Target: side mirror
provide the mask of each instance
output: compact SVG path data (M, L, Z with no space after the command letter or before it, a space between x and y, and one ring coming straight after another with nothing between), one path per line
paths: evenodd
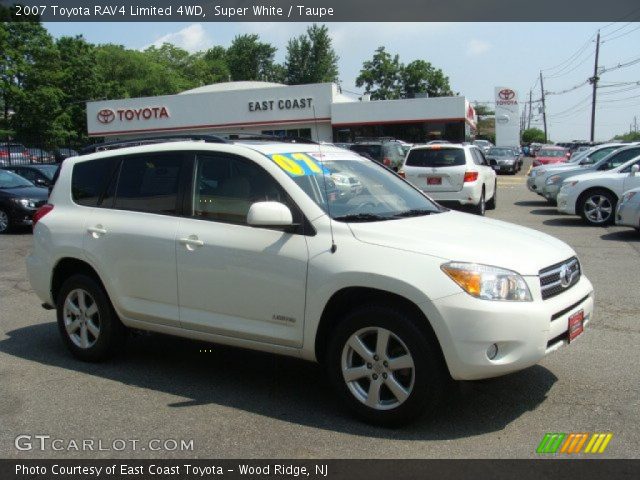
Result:
M285 205L279 202L267 201L262 202L257 202L251 205L247 217L247 223L252 226L259 227L287 227L293 225L293 220L291 210Z
M631 167L630 175L633 176L637 175L640 170L640 165L636 164Z

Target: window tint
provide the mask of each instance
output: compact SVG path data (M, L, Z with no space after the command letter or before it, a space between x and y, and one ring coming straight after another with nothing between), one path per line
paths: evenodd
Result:
M123 159L118 181L115 203L115 208L161 214L177 214L177 197L180 171L183 163L183 156L177 153L127 157Z
M604 148L595 152L589 156L590 163L594 163L602 159L608 155L615 150L616 150L621 147L616 146L614 147Z
M630 173L632 166L637 165L639 165L640 167L640 160L637 161L632 163L620 171L620 173Z
M613 155L598 168L600 170L609 170L615 168L640 155L640 148L634 148L627 150L621 151Z
M478 149L472 148L474 149L470 149L471 154L473 160L476 165L484 165L485 163L484 159L482 155Z
M349 147L354 151L362 155L375 160L380 161L382 160L382 145L378 144L356 144Z
M458 148L427 148L425 149L417 149L410 151L407 158L406 165L420 167L445 167L466 165L464 149Z
M253 162L229 155L221 154L204 154L198 156L193 197L193 216L197 218L241 224L246 224L246 218L250 207L253 203L261 201L276 201L287 204L291 208L283 191L277 182L265 171Z
M72 197L74 202L80 205L89 206L97 206L99 198L106 186L106 182L111 178L114 169L118 162L113 158L106 158L83 162L74 165L72 175Z

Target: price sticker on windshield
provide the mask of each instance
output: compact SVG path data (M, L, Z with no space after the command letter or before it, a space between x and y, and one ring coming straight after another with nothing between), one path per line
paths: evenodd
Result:
M270 155L270 158L281 168L288 174L293 177L304 176L310 176L322 174L330 174L329 170L324 167L316 160L310 156L304 153L283 153Z

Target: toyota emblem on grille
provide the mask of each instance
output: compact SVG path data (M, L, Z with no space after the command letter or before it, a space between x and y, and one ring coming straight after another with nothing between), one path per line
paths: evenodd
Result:
M565 264L561 266L559 274L560 278L560 283L563 288L567 288L571 283L574 277L575 273Z

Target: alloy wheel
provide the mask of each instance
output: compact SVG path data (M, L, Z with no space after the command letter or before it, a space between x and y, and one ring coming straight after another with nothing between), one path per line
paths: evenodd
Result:
M595 224L599 224L606 223L609 219L613 211L613 206L610 200L605 195L597 194L590 197L585 201L584 210L585 215L589 221Z
M85 290L80 288L70 291L65 300L63 308L63 315L64 325L67 333L72 342L80 348L87 349L93 346L96 342L100 334L100 315L97 303L93 297Z
M415 381L415 370L414 361L408 347L399 337L389 330L379 327L367 327L357 331L350 336L343 348L341 360L342 374L348 388L357 400L375 410L390 410L396 408L409 398L413 390Z
M9 225L9 218L6 212L2 210L0 210L0 233L4 232L8 229Z

